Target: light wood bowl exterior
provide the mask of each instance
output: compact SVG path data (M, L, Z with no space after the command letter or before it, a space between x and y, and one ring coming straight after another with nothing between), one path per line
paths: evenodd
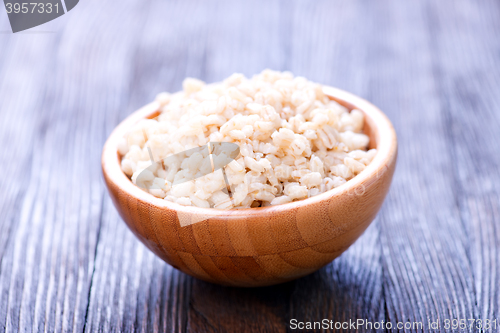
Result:
M238 210L220 210L183 206L154 197L135 186L121 170L118 143L134 123L144 118L152 118L158 114L159 105L152 103L142 108L123 121L111 134L104 147L102 157L103 174L111 197L120 215L135 235L152 251L169 264L185 273L206 281L225 285L251 287L277 284L310 274L329 263L347 249L366 229L378 212L389 189L395 168L397 153L396 134L388 118L375 106L356 96L336 88L324 87L325 93L349 109L357 108L366 114L364 132L370 136L370 146L378 149L377 155L364 171L342 186L305 200L269 207ZM200 216L211 217L203 221L182 227L179 219L191 218L195 219Z

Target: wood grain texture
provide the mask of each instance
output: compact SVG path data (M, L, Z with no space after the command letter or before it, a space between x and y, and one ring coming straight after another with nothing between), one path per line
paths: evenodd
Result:
M499 185L500 71L500 4L497 0L351 1L111 1L83 0L69 14L29 32L11 35L4 9L0 9L0 140L4 144L0 154L0 213L0 331L46 332L165 331L286 332L291 318L314 321L324 318L339 321L359 318L397 321L463 318L492 319L500 317L500 200ZM352 92L369 100L386 112L398 131L399 149L398 166L390 193L378 217L358 241L330 265L312 275L282 285L250 291L211 285L179 273L149 252L124 225L106 193L100 170L100 153L106 138L120 121L153 98L158 91L179 91L183 77L192 76L213 82L239 71L249 76L268 67L293 73Z

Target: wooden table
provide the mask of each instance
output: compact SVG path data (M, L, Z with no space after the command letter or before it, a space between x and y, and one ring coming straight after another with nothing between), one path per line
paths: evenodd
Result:
M277 332L292 331L291 319L303 322L326 319L341 323L363 319L374 322L422 322L424 331L444 331L447 319L497 319L497 332L500 328L500 134L500 4L499 0L351 1L216 1L82 0L77 7L57 20L25 32L12 35L4 9L0 9L0 167L0 332L107 331ZM186 75L212 82L220 80L237 71L250 76L267 68L291 71L315 81L345 89L372 101L390 117L398 133L400 153L393 185L380 214L366 232L345 254L316 274L282 285L259 289L232 289L201 282L176 271L149 252L132 234L118 216L105 189L100 170L100 149L113 128L132 111L152 100L159 91L178 91ZM429 322L439 321L440 330L430 330ZM404 332L423 331L415 326Z

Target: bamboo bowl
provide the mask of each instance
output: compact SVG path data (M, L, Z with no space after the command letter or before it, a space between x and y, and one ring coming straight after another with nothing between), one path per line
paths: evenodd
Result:
M221 210L184 206L157 198L135 186L121 170L118 143L132 125L144 118L157 117L159 105L152 103L142 108L123 121L112 133L105 144L102 155L102 168L105 181L114 204L123 219L135 235L153 252L169 264L187 274L203 280L224 285L253 287L277 284L307 275L326 265L346 250L365 230L377 214L389 189L396 163L397 153L396 134L388 118L375 106L356 96L336 88L324 87L325 94L350 109L356 108L365 113L364 131L370 138L370 146L378 150L374 160L358 175L341 186L316 196L300 201L269 207L235 210ZM187 225L183 222L191 218L199 220L201 215L203 221Z

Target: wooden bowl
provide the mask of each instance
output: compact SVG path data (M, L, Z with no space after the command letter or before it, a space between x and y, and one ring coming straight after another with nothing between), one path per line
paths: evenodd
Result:
M336 88L324 87L325 94L350 109L360 109L366 115L364 130L370 138L370 148L377 148L377 154L371 163L358 175L341 186L316 196L300 201L269 207L234 210L221 210L184 206L154 197L133 184L122 171L120 165L120 156L117 149L119 141L134 124L144 118L152 118L158 115L159 104L154 103L145 106L127 118L112 132L103 149L102 166L105 181L112 199L120 215L135 235L152 251L169 264L185 273L206 281L225 285L253 287L277 284L310 274L329 263L347 249L365 230L377 214L389 189L395 168L397 153L396 134L388 118L375 106L356 96ZM190 225L189 219L195 221L204 220Z

